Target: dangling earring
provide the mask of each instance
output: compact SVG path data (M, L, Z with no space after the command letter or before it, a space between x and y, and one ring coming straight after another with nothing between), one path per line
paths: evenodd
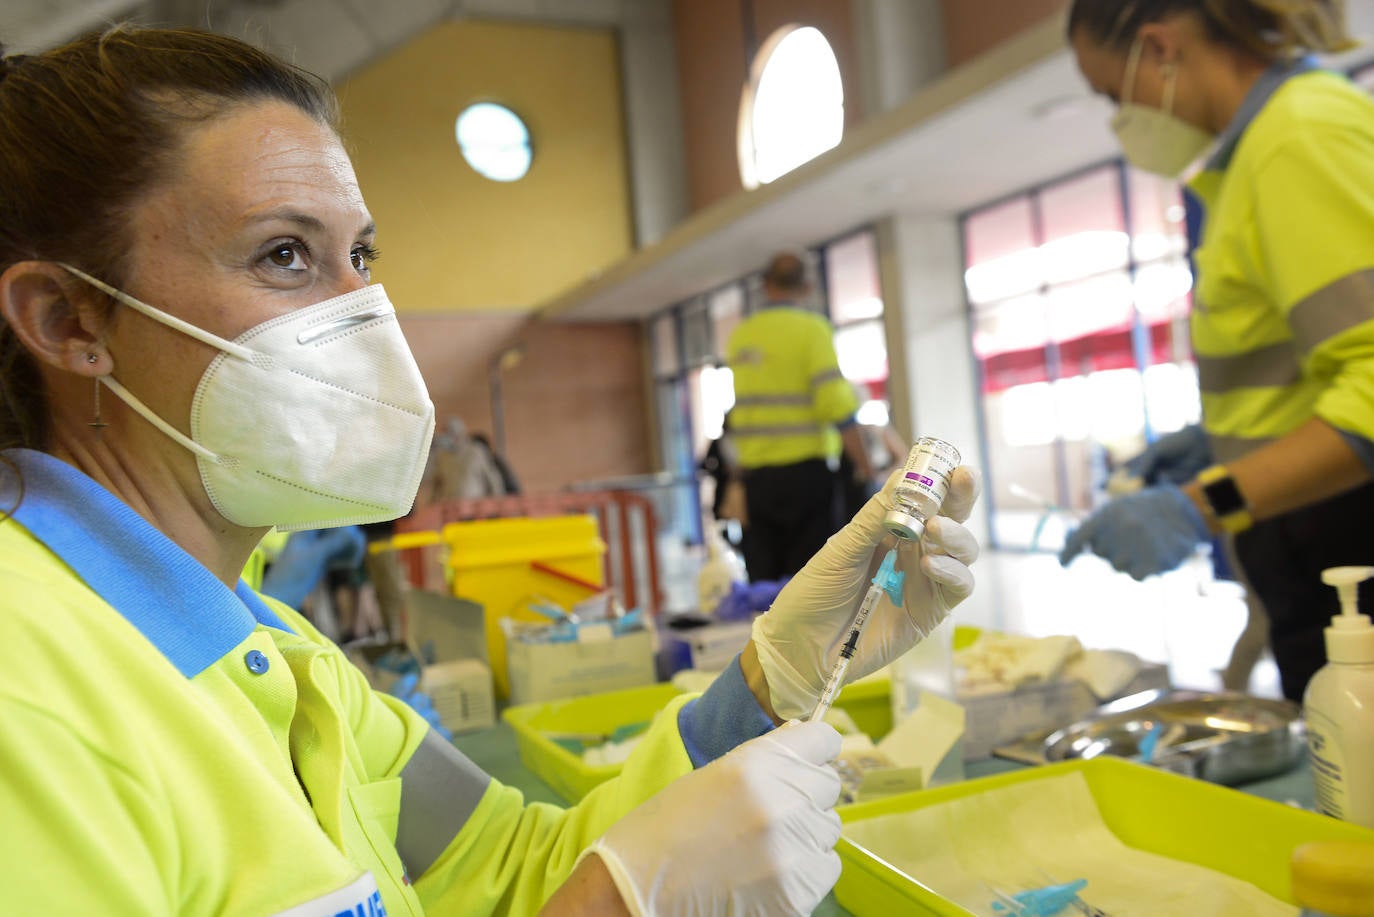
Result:
M94 418L87 424L96 431L97 436L100 436L101 432L108 424L104 422L101 415L100 396L101 383L98 378L94 380ZM93 353L87 353L87 360L88 364L94 364L98 361L98 357Z

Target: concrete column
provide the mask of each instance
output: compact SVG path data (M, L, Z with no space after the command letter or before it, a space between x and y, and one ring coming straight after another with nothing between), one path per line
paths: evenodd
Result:
M625 4L620 30L622 79L625 105L625 117L636 244L642 248L656 242L688 215L688 193L682 120L669 0L637 0Z
M852 6L860 63L860 95L865 113L870 117L901 105L922 86L945 71L945 41L943 17L939 0L853 0Z
M938 436L958 447L966 464L985 467L978 413L978 395L963 281L963 256L957 222L952 218L898 216L882 220L877 229L889 357L889 387L894 427L910 440L922 435ZM986 513L977 512L969 525L982 541L987 537Z

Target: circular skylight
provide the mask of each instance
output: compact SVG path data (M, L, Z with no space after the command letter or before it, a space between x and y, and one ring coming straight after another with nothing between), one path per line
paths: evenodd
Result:
M778 31L765 43L755 62L752 78L742 100L739 133L740 174L746 187L753 188L770 182L837 145L842 138L844 115L843 85L836 57L824 35L817 28L790 26Z
M513 111L499 104L482 102L470 105L457 118L455 129L457 142L465 159L479 174L494 181L509 182L519 180L528 172L533 157L529 131L524 123Z

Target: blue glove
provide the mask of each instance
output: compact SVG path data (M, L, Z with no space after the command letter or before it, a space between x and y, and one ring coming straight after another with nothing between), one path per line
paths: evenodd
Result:
M337 528L297 532L292 534L277 559L264 576L261 591L299 611L304 601L332 566L356 567L362 560L366 551L366 536L357 525Z
M430 724L432 728L447 740L452 740L452 732L443 725L430 697L417 689L420 673L412 671L398 679L386 692L398 698L418 713Z
M1207 436L1199 425L1194 424L1159 438L1138 455L1124 464L1130 474L1143 480L1146 485L1187 483L1212 463L1212 456Z
M1202 515L1193 503L1177 486L1166 484L1117 498L1101 508L1070 534L1060 557L1061 564L1067 566L1073 558L1086 549L1109 561L1117 571L1127 573L1139 582L1151 575L1174 569L1189 556L1198 544L1209 541L1211 537Z

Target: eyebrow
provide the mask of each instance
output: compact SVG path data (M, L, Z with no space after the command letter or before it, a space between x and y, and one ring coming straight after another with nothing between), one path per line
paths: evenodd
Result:
M320 232L326 231L327 226L319 219L311 215L291 210L271 210L248 217L244 223L251 224L276 221L283 221L293 223ZM375 221L369 221L356 235L363 236L375 234L376 230Z

